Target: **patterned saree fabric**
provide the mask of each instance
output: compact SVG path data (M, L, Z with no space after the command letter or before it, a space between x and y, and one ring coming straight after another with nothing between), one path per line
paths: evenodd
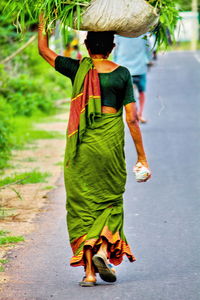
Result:
M76 99L72 98L68 131L64 173L67 196L67 222L70 241L73 252L73 256L71 262L71 266L85 266L85 260L84 253L85 247L91 247L94 254L98 251L103 239L108 240L108 255L111 263L117 265L121 263L124 253L128 257L131 262L135 260L127 242L123 230L123 195L125 187L126 177L126 169L124 155L124 125L122 117L122 108L116 114L107 114L101 113L101 104L99 92L100 90L98 81L96 78L97 73L92 73L90 67L86 75L85 73L83 87L83 91L75 94ZM70 139L75 136L78 138L71 143Z
M70 113L68 125L67 136L67 145L68 143L66 160L68 160L75 157L78 145L81 141L84 134L87 126L92 124L94 122L94 118L102 116L101 115L100 86L99 82L98 73L94 67L91 59L86 57L81 63L76 75L73 87L72 100L71 99Z

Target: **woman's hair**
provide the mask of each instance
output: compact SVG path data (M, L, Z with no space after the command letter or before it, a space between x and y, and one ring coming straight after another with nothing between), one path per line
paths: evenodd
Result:
M112 51L114 44L114 32L108 31L106 32L88 32L87 35L85 42L88 49L90 50L91 54L101 54L106 55Z

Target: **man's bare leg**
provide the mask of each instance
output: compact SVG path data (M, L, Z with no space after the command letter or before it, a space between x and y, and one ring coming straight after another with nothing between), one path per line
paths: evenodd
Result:
M146 121L143 117L143 114L146 97L145 96L145 92L140 92L139 95L139 105L138 114L138 118L141 123L146 123Z

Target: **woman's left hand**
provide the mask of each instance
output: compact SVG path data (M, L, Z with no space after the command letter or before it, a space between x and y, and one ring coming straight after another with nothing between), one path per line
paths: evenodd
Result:
M137 182L145 182L149 180L151 178L152 174L148 164L147 160L138 160L136 164L136 166L139 162L140 163L150 171L148 172L150 172L148 176L143 180L142 179L139 181Z
M148 160L138 160L137 163L140 163L144 166L150 170L149 165L147 161Z

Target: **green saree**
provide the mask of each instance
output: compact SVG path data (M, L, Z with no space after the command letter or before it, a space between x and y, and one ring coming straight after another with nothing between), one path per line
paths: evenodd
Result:
M126 177L126 169L124 155L124 125L122 117L122 108L115 114L107 114L99 113L101 106L98 96L94 96L88 95L88 100L85 107L86 128L81 136L81 142L78 137L80 134L81 121L83 123L80 116L76 142L76 154L70 157L69 153L73 153L69 148L74 147L74 143L70 142L71 135L68 133L68 142L66 150L64 174L67 197L67 201L66 205L67 211L67 223L70 241L74 256L72 258L70 264L73 266L85 266L85 262L84 251L86 246L90 246L94 254L98 251L103 239L106 239L108 243L108 257L111 263L117 265L121 263L124 253L132 263L135 259L127 243L123 230L123 195L125 187ZM93 116L93 118L88 121L88 117ZM76 94L80 95L79 90ZM73 111L69 112L72 116Z

